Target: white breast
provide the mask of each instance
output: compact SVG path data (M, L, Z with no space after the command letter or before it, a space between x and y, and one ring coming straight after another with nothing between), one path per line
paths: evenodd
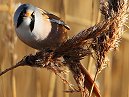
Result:
M31 20L29 17L25 18L22 24L17 28L16 29L17 34L20 39L21 40L29 46L36 49L40 49L44 48L41 44L42 41L43 43L43 40L47 38L47 37L51 31L51 23L49 22L50 21L44 18L43 17L39 12L36 12L35 15L35 22L33 31L31 33L29 25Z

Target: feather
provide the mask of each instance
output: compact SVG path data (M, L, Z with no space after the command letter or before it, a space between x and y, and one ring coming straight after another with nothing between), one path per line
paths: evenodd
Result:
M70 30L70 27L66 24L65 23L63 20L60 20L62 19L57 16L45 10L39 9L45 17L51 21L51 22L56 23L63 26L68 30Z

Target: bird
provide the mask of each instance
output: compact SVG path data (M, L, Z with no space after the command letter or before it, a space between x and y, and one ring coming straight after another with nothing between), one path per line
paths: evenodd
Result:
M14 13L14 17L13 18L15 30L17 35L19 39L27 45L35 49L40 50L54 50L58 47L64 42L66 41L68 37L67 34L68 30L70 30L70 28L62 19L55 15L47 11L30 4L21 4L16 10Z
M30 4L21 4L16 10L14 13L14 18L13 18L15 30L17 35L21 41L22 41L29 46L35 49L40 50L45 50L49 51L54 50L59 47L63 43L68 40L67 33L70 28L62 19L55 15L45 10L39 8ZM93 84L93 81L90 75L84 67L80 64L78 67L82 73L83 74L84 74L86 87L89 91L90 90ZM99 91L98 90L96 85L95 83L93 90L93 92L98 96L96 97L100 97ZM67 56L63 55L63 58L66 59L65 57ZM77 70L75 69L73 68L73 70Z

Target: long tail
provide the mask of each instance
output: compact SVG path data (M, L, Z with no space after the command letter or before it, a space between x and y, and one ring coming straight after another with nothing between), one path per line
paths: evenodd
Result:
M90 93L93 83L94 85L93 89L93 93L98 97L101 97L100 92L96 84L97 83L94 83L94 82L87 70L80 62L79 68L80 66L81 72L84 76L84 80L85 78L84 83L84 89L86 87L89 91Z
M72 60L72 58L68 57L70 58L64 57L65 61L66 61L67 65L71 71L76 82L79 88L82 93L83 96L84 94L84 97L85 97L86 93L87 94L85 90L89 89L88 90L90 94L90 92L93 84L94 84L93 91L93 94L97 95L95 96L97 97L101 97L100 92L96 84L97 83L94 83L94 82L87 70L81 63L79 60Z

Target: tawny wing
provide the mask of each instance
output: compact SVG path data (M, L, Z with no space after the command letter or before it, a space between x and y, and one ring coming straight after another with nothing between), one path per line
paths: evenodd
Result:
M42 11L43 15L44 15L48 18L49 18L50 21L54 23L56 23L63 26L68 30L70 30L70 27L66 24L65 23L63 20L60 20L62 19L57 16L44 10L40 9Z

